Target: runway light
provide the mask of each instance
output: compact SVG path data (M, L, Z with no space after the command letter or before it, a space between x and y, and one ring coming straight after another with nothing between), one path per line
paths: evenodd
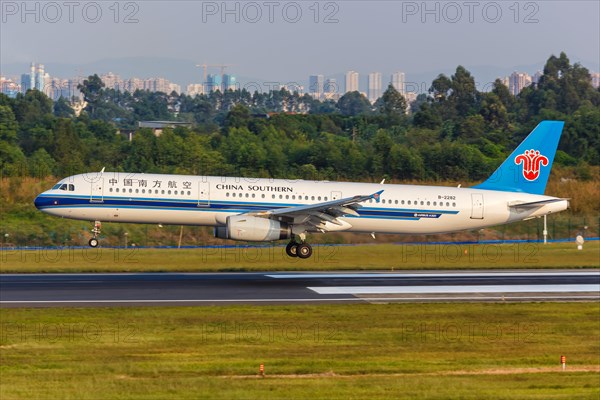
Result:
M260 364L259 369L259 375L264 378L265 374L264 376L264 364Z
M566 356L562 355L561 355L560 359L562 367L563 372L566 368Z

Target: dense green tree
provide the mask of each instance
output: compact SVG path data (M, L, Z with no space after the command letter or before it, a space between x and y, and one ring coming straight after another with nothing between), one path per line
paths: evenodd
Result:
M387 117L394 117L405 116L407 109L407 103L404 97L403 97L390 83L380 99L376 103L379 113Z
M54 115L58 117L65 118L71 118L75 116L75 113L73 109L69 103L65 98L61 96L54 104Z
M349 92L340 97L337 104L337 108L342 115L349 116L355 116L363 114L367 114L371 112L372 107L368 99L363 95L356 91L352 91L354 92Z

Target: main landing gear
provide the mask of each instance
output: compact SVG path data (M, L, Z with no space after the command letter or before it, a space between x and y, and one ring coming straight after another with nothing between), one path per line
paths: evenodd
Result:
M101 232L101 222L99 221L95 221L94 227L92 230L93 236L88 242L90 247L95 248L99 245L99 241L97 238L98 236Z
M298 244L293 237L286 247L286 252L288 256L293 257L298 257L304 259L311 257L313 252L312 248L309 244L304 241L304 238L301 238L302 241Z

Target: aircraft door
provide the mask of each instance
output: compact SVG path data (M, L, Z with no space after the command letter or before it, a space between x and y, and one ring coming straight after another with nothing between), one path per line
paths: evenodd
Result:
M331 194L331 200L338 200L342 198L342 192L338 191L332 191Z
M483 213L484 209L484 205L483 194L475 193L471 194L472 200L472 210L471 219L483 219L484 217Z
M93 203L103 203L104 178L102 177L94 179L91 182L91 193L90 202Z
M200 207L209 207L210 205L210 184L209 182L199 181L198 184L198 202L197 206Z

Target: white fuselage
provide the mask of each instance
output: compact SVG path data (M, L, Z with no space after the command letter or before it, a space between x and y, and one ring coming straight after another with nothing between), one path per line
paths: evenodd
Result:
M527 219L565 210L568 206L567 200L560 200L533 208L519 209L510 205L548 200L554 197L524 193L451 187L316 181L170 175L104 172L71 176L64 179L52 189L41 194L35 201L36 206L46 213L67 218L93 221L216 226L225 225L227 216L250 212L313 204L359 195L366 195L382 190L380 202L370 200L363 203L358 216L339 217L343 224L330 226L328 231L425 234L442 233L480 228Z

